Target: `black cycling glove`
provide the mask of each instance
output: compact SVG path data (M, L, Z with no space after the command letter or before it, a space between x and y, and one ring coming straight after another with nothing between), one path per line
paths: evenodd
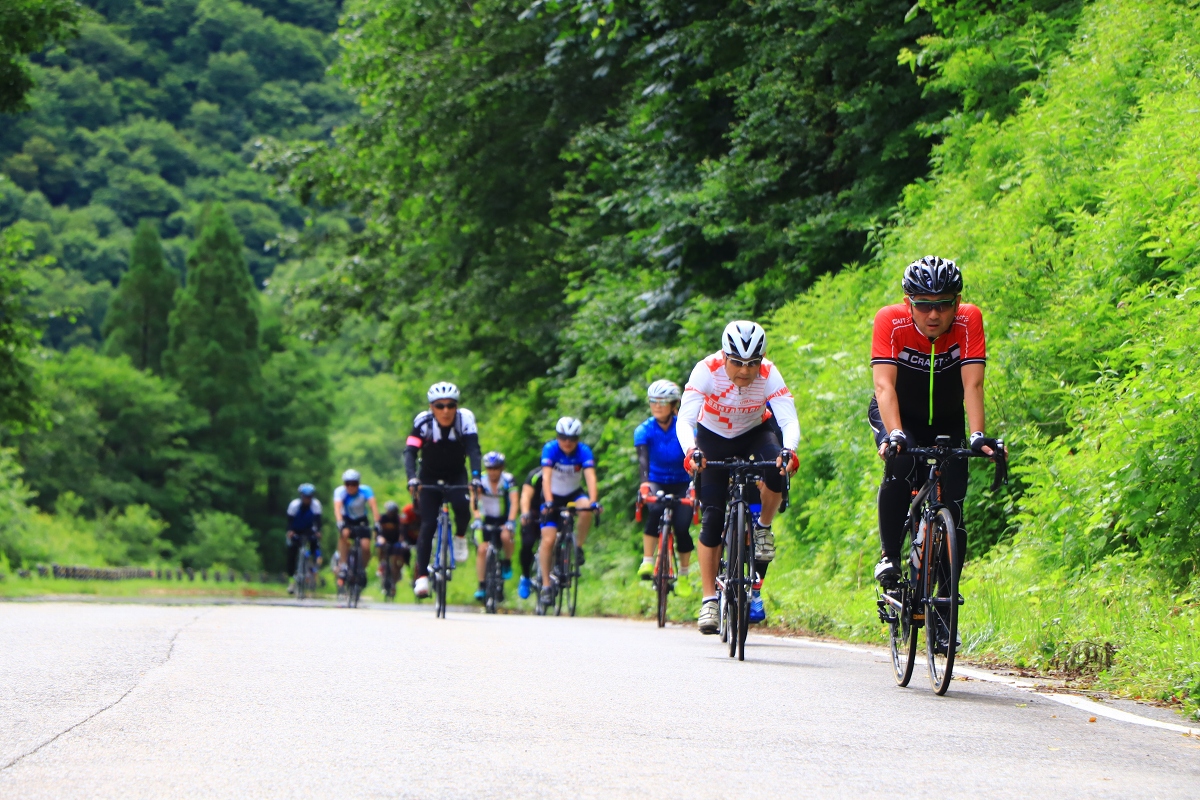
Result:
M993 455L1001 454L1002 450L997 440L986 436L981 432L977 431L972 433L970 437L970 448L973 452L981 455L985 455L983 448L988 447L993 451Z
M888 449L893 453L900 453L907 449L908 445L906 433L901 429L896 429L890 432L890 433L885 441L888 443Z

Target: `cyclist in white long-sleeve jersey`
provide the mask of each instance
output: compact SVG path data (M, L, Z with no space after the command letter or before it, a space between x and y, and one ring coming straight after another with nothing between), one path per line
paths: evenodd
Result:
M777 463L780 472L769 471L760 490L761 509L754 533L757 559L756 568L761 580L776 552L771 524L781 504L784 472L794 473L798 465L794 453L801 435L793 397L775 365L764 358L766 339L764 330L753 321L730 322L722 336L722 349L696 364L685 387L675 429L689 470L704 470L700 493L701 521L699 552L703 597L699 618L700 633L713 634L718 631L719 614L715 583L719 566L729 481L728 470L706 468L706 460L722 461L736 456ZM757 585L753 594L749 618L756 623L766 618ZM782 435L782 445L769 421L773 416Z

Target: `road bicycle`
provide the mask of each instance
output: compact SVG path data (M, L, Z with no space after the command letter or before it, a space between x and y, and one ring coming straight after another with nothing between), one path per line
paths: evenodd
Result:
M559 510L559 520L554 546L550 583L552 598L548 603L543 603L542 594L539 592L535 614L546 615L550 607L554 606L555 616L561 616L565 605L569 616L575 616L576 611L579 579L581 574L576 560L577 556L574 532L574 520L580 510L576 508L574 502L569 502ZM592 511L597 527L602 509L598 503L583 511ZM540 565L538 577L540 583Z
M397 584L403 572L403 563L398 563L393 568L393 558L408 551L408 544L402 540L393 544L388 544L383 538L379 537L379 551L381 563L381 588L385 602L394 602Z
M504 602L504 587L503 570L501 559L503 553L502 534L503 526L484 524L482 528L482 535L484 540L488 545L488 549L485 564L485 593L484 604L486 613L495 614L499 605Z
M349 526L350 532L344 582L346 608L357 608L362 590L365 586L367 581L365 569L365 565L361 563L361 539L370 539L370 528L364 524L354 524Z
M301 536L301 542L297 558L296 570L294 574L294 582L297 600L316 595L318 566L316 555L319 546L315 534L298 533L294 535Z
M724 551L717 579L721 640L729 645L729 656L745 661L745 645L749 627L749 614L753 591L761 585L756 566L754 534L754 518L746 492L747 487L754 487L772 470L779 471L776 463L738 457L723 461L706 461L705 468L727 469L729 473L729 491L725 514ZM790 482L786 476L780 513L787 508ZM696 495L700 495L703 472L697 472ZM787 462L783 464L786 473Z
M639 499L639 503L662 503L663 512L658 527L658 545L652 578L652 585L656 594L658 628L666 626L669 595L673 593L678 576L678 570L673 519L676 513L692 513L692 500L688 498L679 498L660 490L651 498Z
M442 500L438 514L434 546L435 548L429 574L435 598L435 613L437 618L445 618L447 607L447 588L457 564L454 556L451 538L453 534L449 493L460 491L469 492L472 487L464 485L447 485L440 481L436 485L442 493Z
M905 537L901 552L910 554L901 566L901 576L894 587L883 588L877 602L880 620L887 626L895 680L899 686L908 686L915 665L919 629L925 628L927 662L930 684L938 696L944 695L949 688L958 645L958 612L964 602L958 584L964 556L950 509L941 502L941 474L947 463L958 459L976 457L992 458L996 464L992 492L1007 482L1007 461L1002 440L997 440L999 454L991 457L963 448L952 448L950 436L938 436L933 447L907 448L902 453L929 467L928 476L923 486L914 493L905 524ZM892 466L893 453L888 460L889 475Z

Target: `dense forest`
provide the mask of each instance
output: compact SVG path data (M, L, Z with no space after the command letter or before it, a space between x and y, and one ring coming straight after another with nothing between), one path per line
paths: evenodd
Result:
M1108 687L1192 703L1200 696L1200 639L1196 635L1200 529L1190 514L1200 491L1194 424L1197 237L1200 20L1192 3L1034 0L847 0L843 2L481 2L147 0L90 5L46 40L24 39L27 110L14 106L0 137L0 211L13 342L4 372L8 416L4 553L25 561L84 540L98 559L200 558L223 549L277 564L279 505L301 474L327 491L338 468L355 465L383 492L396 494L405 428L432 379L455 379L480 418L485 447L507 451L512 468L530 467L557 414L578 414L597 453L609 517L589 559L585 602L597 613L638 613L646 604L631 580L638 538L624 517L634 482L631 430L644 416L643 387L655 378L682 380L731 316L755 316L768 326L769 350L797 394L804 436L779 561L764 595L776 623L854 638L878 638L869 570L877 554L873 498L880 470L865 423L869 326L876 308L899 297L899 273L910 259L931 252L958 259L988 327L988 427L1013 445L1015 480L996 497L972 483L963 648L972 656L1096 676ZM70 3L22 0L55 12Z

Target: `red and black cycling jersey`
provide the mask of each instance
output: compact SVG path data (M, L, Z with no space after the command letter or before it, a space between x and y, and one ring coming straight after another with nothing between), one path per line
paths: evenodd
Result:
M930 430L956 436L962 435L965 427L964 398L961 370L963 364L986 362L986 347L981 310L973 304L960 304L951 328L933 342L918 330L907 305L903 303L882 308L875 317L871 364L894 364L897 368L896 388L902 424L905 429ZM932 406L929 400L932 384Z

